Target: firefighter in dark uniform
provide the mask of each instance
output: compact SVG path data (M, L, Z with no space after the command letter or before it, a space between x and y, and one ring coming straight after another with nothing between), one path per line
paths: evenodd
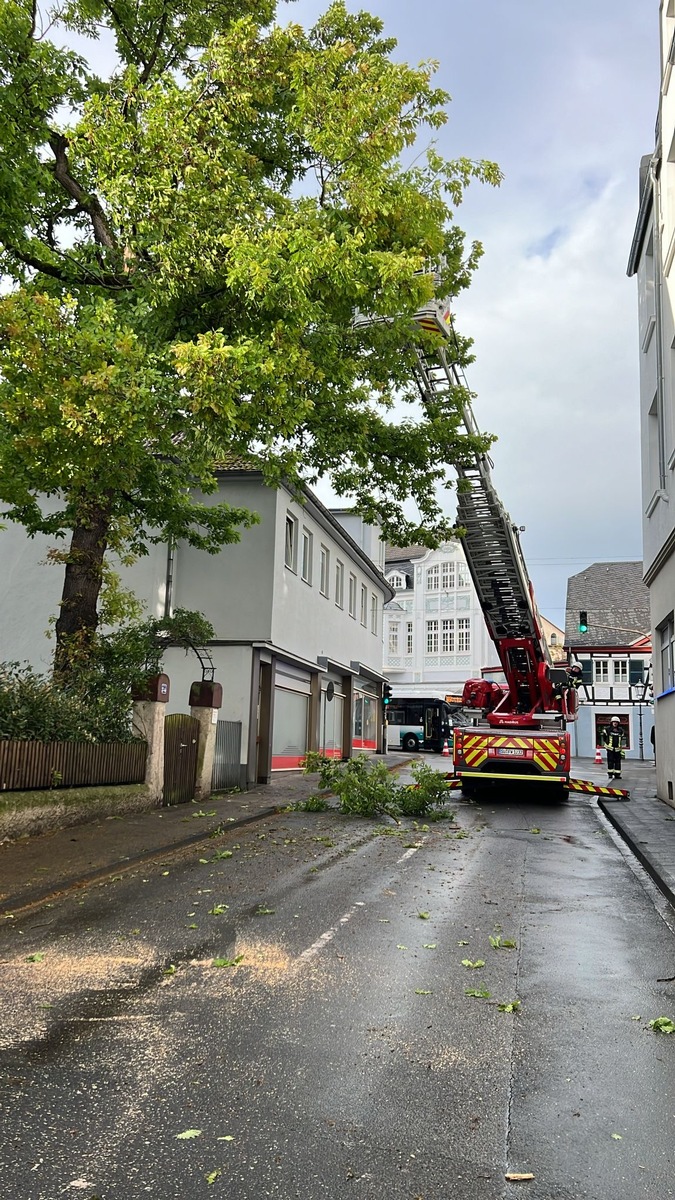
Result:
M577 689L580 687L583 680L583 672L582 667L578 664L574 664L568 668L568 685Z
M621 779L621 762L625 752L626 738L618 716L612 716L609 725L603 729L602 736L603 744L607 751L607 761L609 779Z

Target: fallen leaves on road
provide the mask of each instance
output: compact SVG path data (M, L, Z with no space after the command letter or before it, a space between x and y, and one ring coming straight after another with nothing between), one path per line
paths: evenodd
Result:
M675 1033L675 1024L670 1017L661 1016L648 1022L650 1028L657 1032L665 1034L671 1034Z
M176 1140L190 1140L202 1136L202 1130L198 1129L188 1129L176 1135L175 1136Z
M479 969L485 966L485 961L480 959L474 961L467 959L463 959L461 965L469 969Z

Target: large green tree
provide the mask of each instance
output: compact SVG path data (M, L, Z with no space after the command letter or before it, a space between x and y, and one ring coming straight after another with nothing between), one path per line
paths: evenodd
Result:
M312 30L274 25L274 4L263 0L62 0L42 9L36 0L0 0L0 270L5 279L0 308L0 496L5 514L28 529L64 539L64 588L57 624L57 667L64 671L73 638L84 648L95 632L105 552L141 554L154 539L183 538L211 552L232 539L252 515L192 498L215 490L214 464L231 455L254 457L270 482L327 477L394 541L435 541L453 531L438 498L438 484L449 484L448 467L472 454L477 444L460 427L458 390L443 406L415 389L413 313L433 291L429 263L442 263L442 294L454 298L469 282L481 248L466 242L452 215L470 178L498 182L493 163L443 160L432 147L415 156L412 146L446 121L447 95L432 85L433 63L414 67L398 62L379 20L334 2ZM90 61L67 46L76 43L91 47ZM457 337L456 356L465 361L469 344ZM359 313L386 319L364 324L353 319ZM107 52L110 69L95 68Z

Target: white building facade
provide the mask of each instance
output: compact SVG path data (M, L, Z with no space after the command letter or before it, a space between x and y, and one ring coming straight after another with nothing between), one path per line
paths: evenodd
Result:
M145 603L148 615L162 617L179 608L201 611L214 627L214 638L208 647L223 694L222 719L242 723L240 781L243 787L268 780L273 770L296 769L309 748L345 759L354 751L377 749L381 740L382 648L383 609L393 594L371 559L335 516L307 489L301 502L287 490L266 488L259 473L248 470L220 471L218 492L201 500L246 508L259 514L260 523L242 531L241 540L212 556L184 544L150 546L148 555L120 571L123 584ZM58 611L63 570L44 564L53 539L28 539L20 527L9 524L0 534L0 661L29 661L37 670L48 671L54 646L44 637L51 617ZM193 655L169 648L163 662L172 682L168 711L187 712L190 683L199 677L199 664ZM356 537L370 537L352 514L349 523Z
M659 11L660 29L660 91L654 152L643 157L640 166L640 206L629 259L628 274L637 277L639 334L644 578L650 592L651 632L654 655L654 708L656 739L657 795L672 804L675 796L675 334L675 0L662 0Z
M482 668L497 662L496 651L489 636L461 545L453 540L434 550L419 547L397 550L389 547L386 554L385 576L396 595L385 611L384 648L383 669L391 684L394 696L460 696L466 679L480 677Z

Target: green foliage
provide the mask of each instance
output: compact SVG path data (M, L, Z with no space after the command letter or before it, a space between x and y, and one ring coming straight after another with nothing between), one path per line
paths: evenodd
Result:
M656 1032L667 1034L671 1034L675 1033L675 1023L669 1017L660 1017L649 1021L648 1026Z
M341 764L329 759L320 768L319 777L320 787L328 789L339 798L341 812L346 815L372 818L385 813L393 817L399 810L399 803L402 789L383 762L374 762L366 755L360 755Z
M91 693L85 691L64 691L50 679L37 673L28 664L2 663L0 667L0 739L27 740L46 742L75 741L105 742L130 740L132 736L131 725L131 702L128 693L121 705L116 690Z
M439 772L422 761L412 765L411 772L415 783L410 787L403 789L399 798L399 812L404 816L436 819L440 816L448 796L447 783L443 772Z
M312 30L274 25L271 0L172 0L170 9L151 0L113 5L102 0L47 1L38 21L32 0L13 0L0 9L0 273L6 280L0 303L0 503L29 531L74 540L65 551L66 574L81 569L90 589L89 610L76 589L70 599L82 628L96 628L95 604L105 552L143 554L154 541L176 538L213 553L256 518L247 511L194 498L217 490L215 463L254 458L269 484L327 476L389 540L434 544L454 531L437 489L452 486L450 467L491 440L461 431L462 388L443 401L419 394L414 378L414 312L435 290L428 263L441 263L440 293L452 299L468 286L482 250L455 225L454 211L471 179L498 184L494 163L442 159L428 137L446 121L447 94L433 85L434 65L398 63L379 19L334 2ZM69 29L94 40L92 62L61 47ZM113 36L116 47L111 74L101 77L99 40ZM458 335L454 349L460 363L470 359L470 343ZM354 323L355 312L388 320L371 324ZM418 137L428 149L410 153Z
M308 751L300 763L304 774L312 774L321 770L325 765L333 763L334 759L329 758L320 752L316 751Z

